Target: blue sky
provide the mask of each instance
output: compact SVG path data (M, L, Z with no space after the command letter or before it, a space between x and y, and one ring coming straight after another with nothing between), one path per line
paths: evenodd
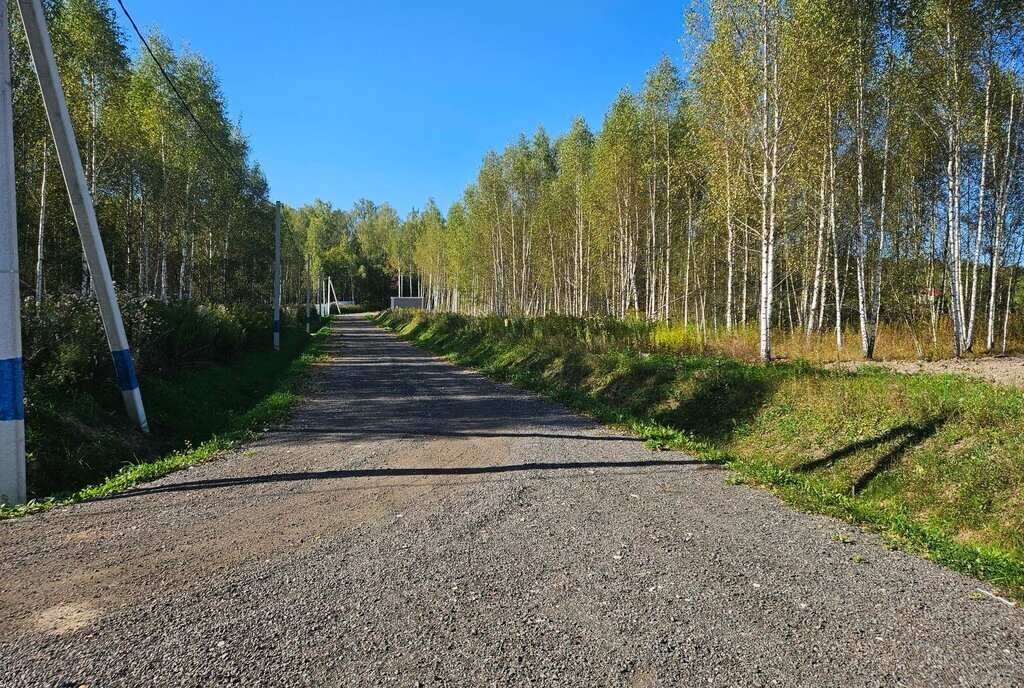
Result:
M391 203L403 214L432 196L445 209L474 177L485 151L502 148L521 131L531 132L541 123L553 137L567 129L576 114L582 114L595 129L617 91L627 85L638 87L663 52L680 62L685 4L679 0L590 0L559 0L395 2L309 0L303 3L261 0L125 0L125 5L142 28L155 24L180 47L184 42L216 63L232 116L240 121L269 180L273 198L295 206L321 197L344 209L361 196Z

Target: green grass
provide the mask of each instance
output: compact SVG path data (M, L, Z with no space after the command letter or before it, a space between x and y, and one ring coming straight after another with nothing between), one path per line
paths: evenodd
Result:
M180 469L200 463L252 439L257 434L286 420L307 373L320 356L323 341L329 331L328 325L311 337L296 327L284 329L280 353L268 348L249 352L234 363L222 366L210 365L179 372L174 378L142 380L145 400L153 434L148 438L135 433L121 421L98 434L100 445L89 449L99 466L120 464L107 479L80 488L33 500L18 506L0 505L0 519L42 512L55 507L114 494ZM137 451L130 460L118 459L127 448ZM99 449L107 445L109 454L104 456Z
M249 411L288 385L293 373L293 362L303 358L311 344L319 343L320 339L312 340L300 327L284 328L279 352L268 346L249 352L238 361L227 365L209 364L189 370L175 377L152 380L145 388L146 401L154 431L168 437L175 445L196 444L226 428L236 426Z
M626 342L604 339L598 348L539 323L402 312L381 314L375 321L425 348L500 379L544 394L578 411L642 437L651 447L686 450L705 460L726 464L733 472L729 482L763 485L797 508L849 520L883 533L888 543L997 584L1024 599L1024 392L951 375L902 376L868 368L853 372L819 368L804 362L765 365L720 358L638 353Z

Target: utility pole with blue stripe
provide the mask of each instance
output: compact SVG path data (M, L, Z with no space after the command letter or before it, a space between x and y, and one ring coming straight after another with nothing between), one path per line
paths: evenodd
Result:
M98 301L102 321L121 391L129 416L144 432L148 432L148 425L137 378L122 320L111 274L98 228L92 199L89 192L60 77L56 67L53 51L40 0L18 0L31 56L36 69L46 113L65 180L73 212Z
M280 349L280 334L281 324L280 320L281 300L281 202L276 202L275 225L275 253L274 276L274 287L273 304L274 310L273 319L273 345L276 351Z
M26 501L24 411L17 229L11 71L7 0L0 0L0 317L2 324L0 328L0 503L20 504Z

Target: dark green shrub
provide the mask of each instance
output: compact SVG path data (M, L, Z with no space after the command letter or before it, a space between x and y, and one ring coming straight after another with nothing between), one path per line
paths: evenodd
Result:
M31 298L23 304L23 344L25 363L26 440L29 484L34 495L46 495L78 487L117 471L125 462L165 448L182 430L175 425L159 424L160 413L151 413L152 436L144 437L130 425L125 415L95 296L71 294L38 305ZM175 387L182 368L207 364L228 365L250 350L265 349L268 359L277 359L272 350L272 309L238 304L228 306L134 298L121 293L118 301L149 411L159 410L160 388ZM289 331L304 320L304 310L290 309L281 316ZM320 319L314 317L313 328L320 328ZM249 401L234 399L241 408Z
M148 364L159 368L197 362L222 362L231 360L243 351L271 341L272 317L270 309L241 306L207 305L184 301L165 302L149 301L144 309L151 324L151 333L149 341L142 343L140 354L144 366Z
M133 354L137 371L142 375L189 363L224 362L232 360L244 351L271 342L272 318L271 309L244 305L208 305L185 301L161 301L153 299L138 299L121 295L120 300L122 316ZM113 380L113 367L94 296L67 295L39 306L29 299L23 310L23 341L26 385L40 381L79 391L90 391L103 382Z

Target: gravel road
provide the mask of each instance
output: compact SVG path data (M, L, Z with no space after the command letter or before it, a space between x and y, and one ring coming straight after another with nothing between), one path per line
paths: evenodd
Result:
M762 490L725 484L725 472L676 453L658 452L547 402L431 357L352 315L336 320L327 361L317 368L307 397L286 426L235 453L112 498L0 524L0 686L19 686L565 685L1024 686L1024 611L982 593L987 586L912 556L884 549L878 538L835 520L796 513Z

